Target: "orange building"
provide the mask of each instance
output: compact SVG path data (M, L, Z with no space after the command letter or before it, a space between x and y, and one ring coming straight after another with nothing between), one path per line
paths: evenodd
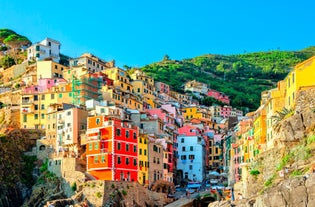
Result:
M88 117L87 130L86 158L87 162L87 171L97 179L102 180L115 180L138 181L138 176L138 127L132 127L129 121L121 120L104 115L100 116Z

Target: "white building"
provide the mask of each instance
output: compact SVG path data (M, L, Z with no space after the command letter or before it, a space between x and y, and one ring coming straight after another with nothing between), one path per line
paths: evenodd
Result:
M34 61L34 60L38 61L39 60L43 60L46 58L52 58L53 61L59 63L60 59L60 42L57 41L49 38L46 38L40 42L34 44L27 49L27 59L30 61Z
M177 170L182 172L183 179L188 179L194 181L203 181L205 177L206 170L205 169L205 162L206 158L205 147L204 139L203 138L196 127L187 125L178 129L179 134L177 138L178 146L178 155Z

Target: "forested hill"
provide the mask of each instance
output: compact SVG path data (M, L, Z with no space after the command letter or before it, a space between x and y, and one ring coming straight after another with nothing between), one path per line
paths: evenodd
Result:
M230 97L232 106L248 111L256 110L259 106L260 102L260 96L262 91L276 87L277 81L282 80L295 65L315 55L315 47L311 47L298 51L275 51L248 53L236 55L205 55L189 59L180 60L171 60L166 54L162 61L147 65L141 68L147 75L154 77L156 81L160 81L170 85L174 90L179 92L183 90L183 84L188 81L193 80L209 84L210 88L223 92Z

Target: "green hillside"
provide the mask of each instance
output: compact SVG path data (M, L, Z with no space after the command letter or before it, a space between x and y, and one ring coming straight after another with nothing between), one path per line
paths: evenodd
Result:
M183 91L183 84L188 81L194 80L208 84L210 88L223 92L231 98L231 105L238 108L248 111L256 110L260 103L260 95L262 91L275 87L278 80L282 80L295 65L315 55L315 47L310 47L300 51L275 51L250 53L235 55L205 55L189 59L185 59L180 61L176 60L172 60L166 55L162 61L144 66L140 68L150 76L154 77L156 81L161 81L167 83L176 91Z

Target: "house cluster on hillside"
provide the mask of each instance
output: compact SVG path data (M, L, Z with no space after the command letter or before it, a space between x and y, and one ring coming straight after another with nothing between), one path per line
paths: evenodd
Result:
M148 186L158 180L164 180L178 184L182 181L204 181L209 171L223 172L227 170L228 162L227 154L230 148L225 147L226 139L229 135L228 130L246 122L243 126L249 126L253 125L248 119L244 119L242 112L229 106L229 99L226 95L195 82L186 84L189 90L202 93L224 102L227 106L214 106L208 107L193 103L191 94L182 94L171 90L170 86L161 82L157 82L140 70L136 70L131 74L115 65L115 61L106 61L89 53L70 59L67 63L61 62L60 51L60 42L48 38L33 45L27 49L28 61L19 65L13 66L3 71L3 77L6 82L14 83L14 87L8 89L4 84L0 93L0 101L6 104L7 115L10 119L10 126L33 130L42 130L46 135L38 140L34 152L40 160L48 160L48 169L61 177L65 171L75 170L83 172L90 178L105 180L136 181L144 185ZM257 118L252 123L261 122L266 109L262 108L252 116ZM261 136L262 131L253 130L253 136ZM293 105L294 94L289 97ZM259 146L263 147L263 137ZM266 100L266 105L272 102ZM277 104L278 100L271 103Z
M245 119L238 122L229 132L224 139L226 143L225 148L226 165L229 169L231 177L229 182L234 183L235 188L242 192L245 198L248 194L245 187L250 173L249 172L252 168L251 164L258 158L261 153L270 151L284 144L279 140L275 138L278 133L277 121L280 119L279 112L288 117L294 113L301 113L297 107L296 108L298 94L306 90L314 89L315 81L313 77L315 65L314 61L315 57L313 57L295 66L293 70L282 80L277 83L277 87L270 90L265 91L261 93L261 101L260 106L256 111L248 113ZM284 169L279 169L281 174Z

